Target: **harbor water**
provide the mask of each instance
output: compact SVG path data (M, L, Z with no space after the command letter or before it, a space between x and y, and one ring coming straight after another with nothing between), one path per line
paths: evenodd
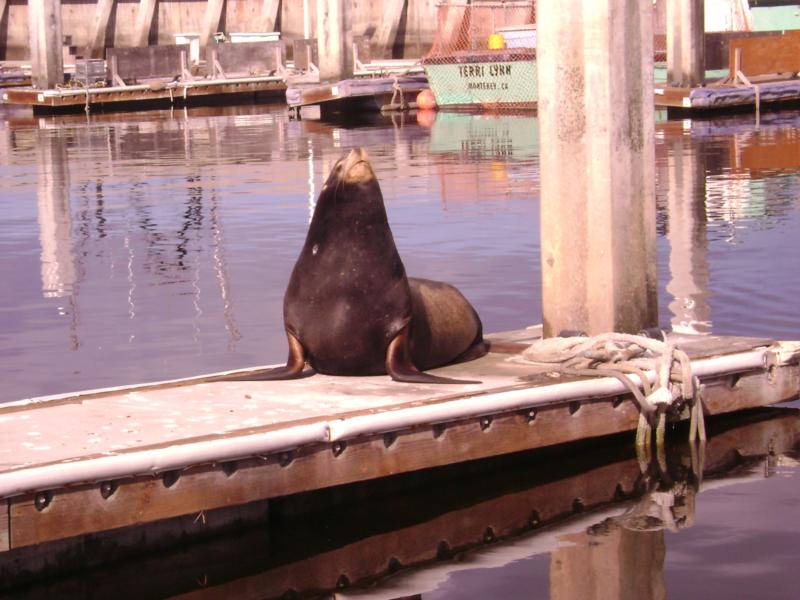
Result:
M89 116L33 117L29 112L0 108L0 404L42 395L168 379L284 361L287 347L282 325L282 295L303 240L318 191L334 162L352 147L365 147L380 181L392 230L408 274L455 283L476 307L488 332L516 329L540 322L538 123L535 116L426 113L386 116L352 124L289 120L285 107L250 106ZM706 120L657 120L656 134L659 318L663 329L800 341L800 112L763 114L757 127L752 114ZM793 560L800 538L800 497L796 447L791 442L782 451L729 465L735 482L698 495L691 526L675 528L648 547L658 571L648 597L750 598L759 592L773 598L795 598ZM461 567L433 575L405 568L367 590L352 588L348 594L390 598L573 598L556 583L571 579L555 565L577 559L555 554L553 548L571 547L602 562L603 544L623 544L613 533L588 539L610 517L587 514L565 541L538 544L536 531L496 542L485 552L505 554L508 560L484 560L478 550L444 560ZM787 407L781 416L797 432L797 415ZM252 597L281 597L287 590L274 588ZM152 598L173 595L174 588L152 589ZM560 462L549 457L548 470L558 475ZM620 592L607 597L641 597Z

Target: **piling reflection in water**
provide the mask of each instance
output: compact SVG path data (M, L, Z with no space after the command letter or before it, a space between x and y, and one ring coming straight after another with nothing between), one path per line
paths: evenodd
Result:
M667 222L666 237L670 244L669 261L669 280L665 286L670 298L669 307L672 330L681 333L695 333L702 334L711 332L710 311L708 300L709 288L708 242L706 231L706 179L705 156L701 145L693 143L680 132L669 131L673 135L665 135L660 149L667 152L657 176L659 183L665 182L666 208L663 215ZM670 129L683 124L669 122L660 126L659 131L666 134Z
M780 295L787 296L797 292L784 289L779 291L765 282L788 278L795 282L800 276L800 267L796 259L798 251L790 242L777 242L781 235L787 236L797 222L800 191L800 149L799 137L800 117L797 112L768 113L756 128L751 115L703 120L672 121L657 124L657 189L661 232L669 243L667 297L672 328L677 331L700 333L718 332L758 335L775 328L777 334L797 338L797 324L789 312L778 308L782 315L772 318L769 307ZM759 327L750 326L754 314L758 315Z

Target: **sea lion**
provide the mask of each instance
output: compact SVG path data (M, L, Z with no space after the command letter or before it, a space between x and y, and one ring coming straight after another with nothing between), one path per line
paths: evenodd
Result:
M257 379L280 379L300 377L307 362L316 372L334 375L365 375L388 374L396 381L423 383L479 383L435 376L421 371L450 363L480 357L487 351L482 335L482 324L476 311L456 288L445 283L407 277L390 229L379 184L364 149L354 149L335 164L319 195L305 243L294 267L284 298L284 325L289 344L287 365L263 373Z

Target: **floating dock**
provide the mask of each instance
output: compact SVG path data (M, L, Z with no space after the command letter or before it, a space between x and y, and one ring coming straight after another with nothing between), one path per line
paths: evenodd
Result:
M0 556L44 544L175 518L194 518L187 530L204 529L217 510L235 511L253 503L278 497L635 430L640 412L627 387L614 377L553 377L552 370L521 361L518 352L540 336L540 328L489 336L493 351L481 359L436 370L443 376L482 380L480 385L415 385L395 383L387 377L332 377L320 375L289 381L224 381L229 376L256 373L248 370L177 381L36 399L0 406ZM773 404L795 398L800 390L800 353L796 346L776 344L772 340L707 336L672 336L691 359L693 371L703 384L703 408L708 416Z
M289 86L286 92L286 99L290 110L298 111L304 106L319 106L322 115L350 111L356 114L360 111L400 110L415 107L416 94L429 87L427 77L423 74L409 74L386 77L370 77L350 79L332 83Z
M629 441L619 436L588 451L572 445L570 452L537 452L484 462L469 468L427 471L388 486L373 485L336 488L336 492L257 503L261 520L228 536L195 539L195 544L153 552L159 546L141 530L125 539L117 532L84 537L85 544L50 543L0 554L0 591L17 588L20 598L53 597L111 593L124 597L160 597L187 594L202 598L249 597L248 590L258 590L259 597L290 597L290 589L297 595L372 583L401 569L413 577L415 568L424 568L426 584L439 581L454 570L502 564L562 547L561 535L585 533L588 527L602 521L623 524L649 502L649 491L676 493L675 507L686 517L681 526L692 526L697 493L742 481L742 465L764 465L757 472L768 478L784 455L796 450L800 439L800 410L762 409L709 422L709 440L700 455L684 444L669 447L666 472L643 472ZM185 518L186 527L203 528L214 523L210 512L208 519ZM467 552L471 558L465 562L448 560ZM736 468L737 478L729 481L725 474ZM110 570L102 562L121 558ZM385 598L398 598L402 593L386 593ZM57 574L68 575L61 579L45 578ZM501 548L492 544L503 539Z
M675 109L685 112L704 112L733 110L747 108L753 110L763 105L794 103L800 102L800 79L761 80L755 79L750 81L750 86L739 83L715 83L702 87L686 88L659 86L655 90L655 105L660 108Z
M30 106L36 114L46 113L141 108L155 108L241 101L255 101L272 98L281 99L286 89L286 78L297 73L293 67L290 71L284 62L285 46L280 40L244 43L211 45L208 50L204 76L200 76L200 65L192 59L189 44L107 49L107 59L88 59L76 61L75 72L66 84L55 89L9 88L1 90L3 103Z
M700 87L672 87L668 85L657 86L655 92L655 106L663 108L676 109L682 112L706 112L718 110L722 111L749 108L759 111L761 106L800 102L800 31L789 30L777 32L734 33L706 35L706 68L727 70L727 75L715 80L708 80Z
M183 106L208 102L214 99L230 101L244 95L254 98L262 96L279 98L287 90L283 78L271 76L235 79L161 82L147 84L88 88L69 88L50 90L40 90L29 88L8 88L2 92L3 103L31 106L35 113L104 110L146 106L151 109L166 106Z

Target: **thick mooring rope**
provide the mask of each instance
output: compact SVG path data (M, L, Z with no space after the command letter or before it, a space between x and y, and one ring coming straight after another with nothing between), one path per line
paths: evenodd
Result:
M640 416L636 441L637 447L648 447L655 427L657 447L663 447L667 411L675 412L687 404L691 409L689 440L705 441L706 437L703 415L701 389L698 378L692 375L691 362L687 354L673 344L638 335L615 333L608 333L592 337L581 336L543 339L534 343L522 353L522 360L548 366L553 371L567 375L590 377L615 377L628 388L639 406ZM655 385L651 385L647 371L657 374ZM629 375L636 375L639 380L638 385Z

